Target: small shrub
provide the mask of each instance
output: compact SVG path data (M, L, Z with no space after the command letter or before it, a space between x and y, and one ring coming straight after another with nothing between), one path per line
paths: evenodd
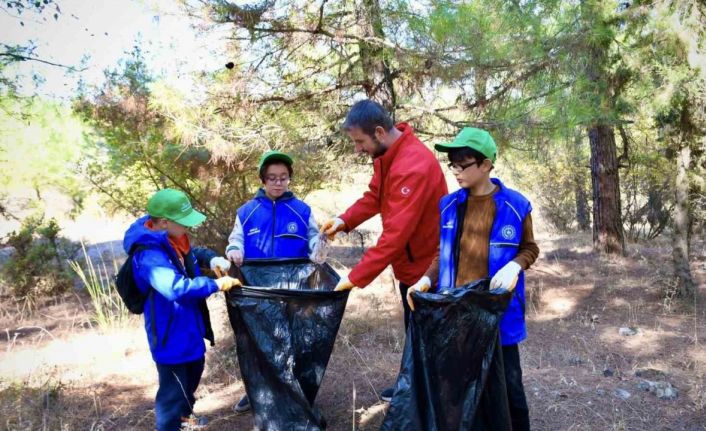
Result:
M38 296L53 296L63 293L72 287L72 277L69 269L65 262L75 254L75 244L59 236L60 228L56 220L52 219L45 221L43 216L39 217L34 216L25 219L19 231L13 232L7 237L7 244L13 247L15 251L6 263L1 273L4 282L9 288L10 293L16 300L26 303L32 303Z

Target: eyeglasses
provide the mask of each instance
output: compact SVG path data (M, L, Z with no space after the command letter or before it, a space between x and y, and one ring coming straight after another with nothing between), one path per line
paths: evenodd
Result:
M280 183L281 184L286 184L290 181L290 177L283 177L269 176L265 176L265 181L272 184Z
M470 167L474 165L478 165L478 166L483 162L480 162L476 160L473 161L466 164L454 163L450 163L447 165L450 170L455 173L459 173Z

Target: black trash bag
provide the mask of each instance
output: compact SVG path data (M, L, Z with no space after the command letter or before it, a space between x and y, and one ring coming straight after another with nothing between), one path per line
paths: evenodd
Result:
M399 374L391 404L380 431L453 431L466 430L512 431L499 338L499 322L511 299L512 293L497 295L488 293L489 280L479 280L444 294L418 293L414 295L415 310L411 315Z
M237 353L240 369L253 412L255 428L261 430L318 430L326 428L325 420L313 405L328 363L345 309L348 292L332 292L340 278L328 264L316 265L307 260L278 259L274 260L248 260L241 268L243 285L251 287L235 288L228 293L228 313L236 338Z

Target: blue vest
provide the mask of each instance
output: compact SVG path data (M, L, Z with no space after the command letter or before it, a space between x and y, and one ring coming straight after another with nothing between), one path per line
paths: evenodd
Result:
M492 182L500 188L493 196L496 212L490 235L488 266L488 275L491 279L502 267L517 255L523 230L523 221L531 211L531 203L518 192L505 187L500 180L493 178ZM441 219L438 291L450 290L456 288L457 244L457 235L459 235L459 214L467 206L468 190L463 188L443 197L440 202ZM515 344L526 339L524 271L521 271L512 299L500 323L501 341L503 345Z
M294 197L293 193L287 192L274 202L267 197L261 188L254 199L250 200L238 209L237 213L243 227L244 243L244 254L246 259L259 258L307 258L309 253L308 236L308 227L311 210L309 206L302 201Z

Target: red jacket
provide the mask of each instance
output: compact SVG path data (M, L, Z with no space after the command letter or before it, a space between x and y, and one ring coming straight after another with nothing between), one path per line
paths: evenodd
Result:
M364 287L375 279L387 265L391 264L396 278L405 284L413 284L423 275L435 256L439 240L439 201L447 192L447 186L439 163L432 152L414 135L412 127L405 123L396 125L403 135L390 146L384 154L373 161L374 173L367 192L339 217L345 222L348 232L376 214L381 213L383 231L376 245L366 251L362 259L350 272L349 279L355 286Z

